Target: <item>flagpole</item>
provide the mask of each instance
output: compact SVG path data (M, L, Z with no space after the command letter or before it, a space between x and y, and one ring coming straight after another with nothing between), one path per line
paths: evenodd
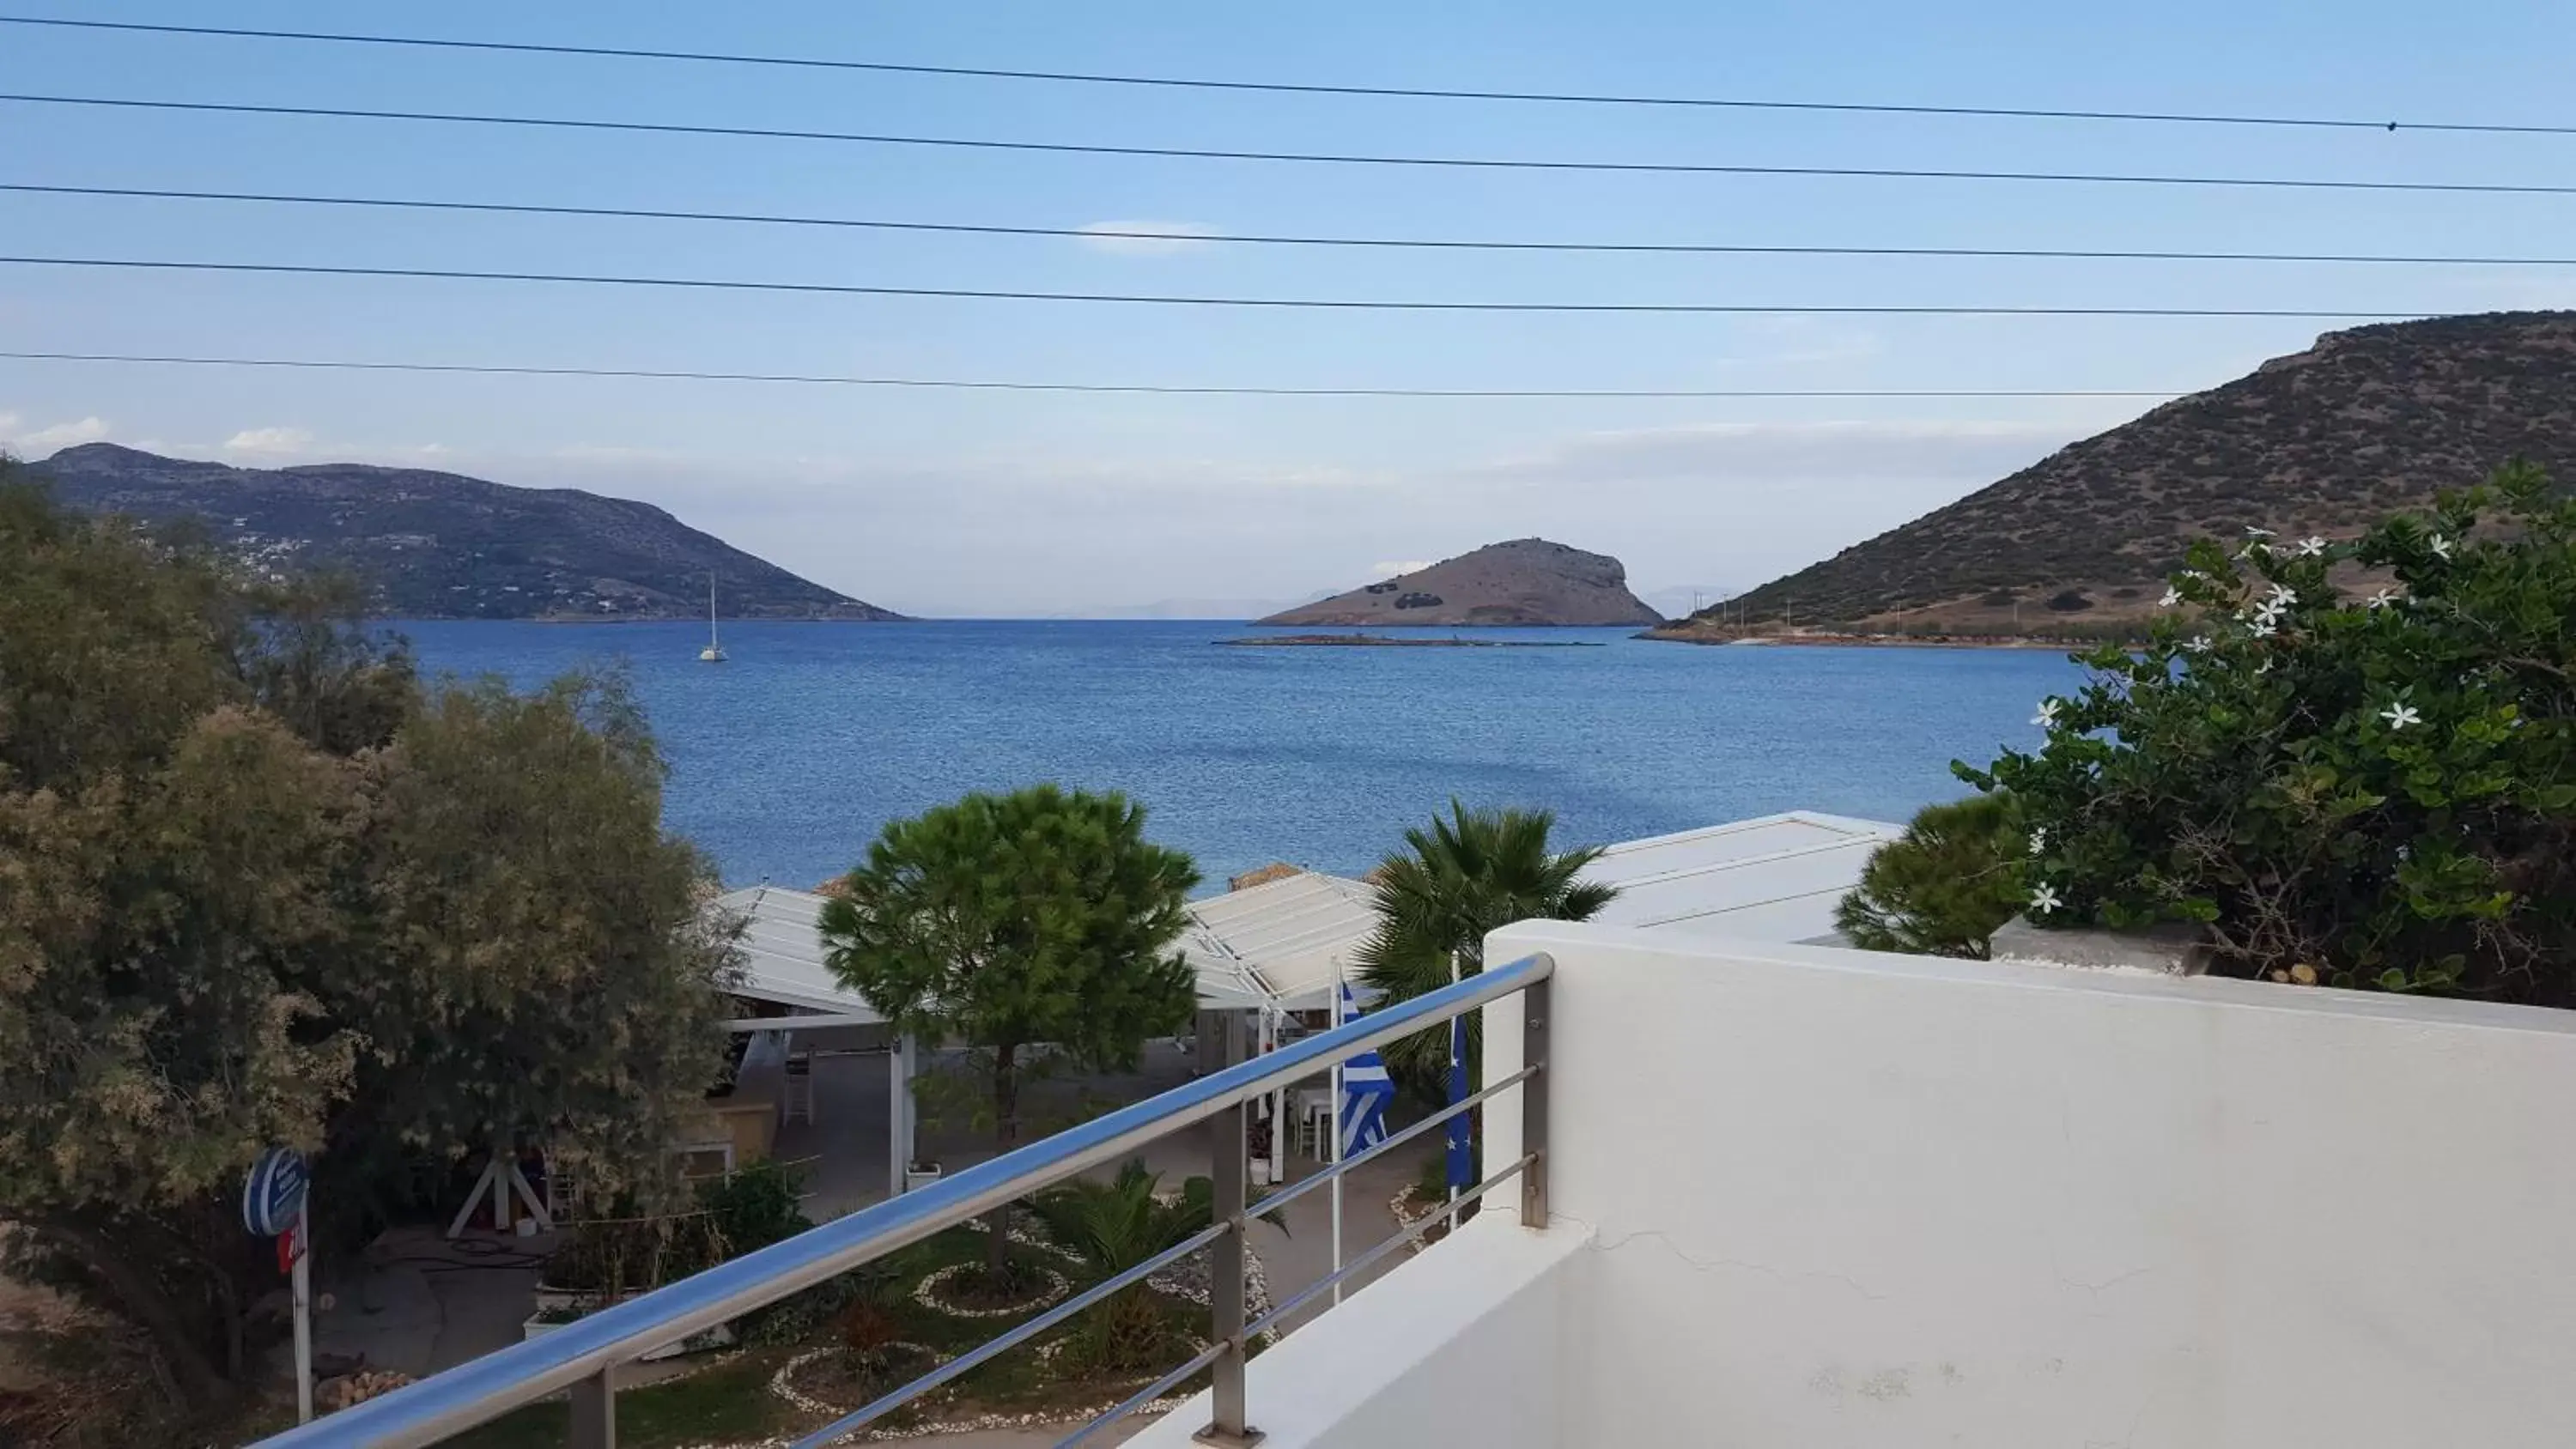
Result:
M1337 1172L1330 1185L1331 1239L1331 1261L1335 1279L1331 1292L1332 1303L1337 1307L1342 1300L1342 1285L1338 1276L1343 1265L1344 1178ZM1344 1065L1337 1058L1331 1067L1329 1107L1330 1161L1337 1169L1344 1159L1342 1120L1344 1108ZM1331 1023L1336 1028L1343 1024L1344 986L1342 963L1336 958L1334 965L1334 988L1331 1000Z

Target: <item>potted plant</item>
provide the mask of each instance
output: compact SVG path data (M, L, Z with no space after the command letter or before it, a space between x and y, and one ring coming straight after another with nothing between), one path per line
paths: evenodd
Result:
M542 1304L533 1315L522 1321L523 1341L538 1338L584 1316L587 1310L569 1303Z
M1270 1184L1271 1155L1273 1124L1265 1119L1249 1123L1246 1133L1251 1185L1266 1186Z

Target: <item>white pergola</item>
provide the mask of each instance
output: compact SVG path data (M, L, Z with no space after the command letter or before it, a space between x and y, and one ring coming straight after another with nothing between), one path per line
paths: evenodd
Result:
M1874 850L1903 834L1901 825L1811 812L1790 812L1611 845L1582 878L1619 887L1620 894L1595 920L1605 924L1756 941L1807 942L1834 937L1834 905L1855 885Z
M1190 923L1183 940L1184 954L1196 970L1202 1009L1329 1010L1337 985L1350 972L1353 953L1377 923L1366 883L1334 875L1303 871L1274 881L1188 903Z

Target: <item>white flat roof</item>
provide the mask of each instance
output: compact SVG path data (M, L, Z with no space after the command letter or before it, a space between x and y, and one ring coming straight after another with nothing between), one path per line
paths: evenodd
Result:
M826 965L826 949L819 934L819 914L827 898L811 892L772 886L757 886L723 893L710 908L740 916L747 925L739 944L744 956L744 977L729 989L737 997L874 1024L885 1020L858 993L843 986ZM1238 975L1221 954L1211 959L1202 950L1203 928L1193 919L1183 949L1199 972L1198 992L1201 1006L1211 1009L1249 1009L1269 999L1266 988ZM1293 939L1253 921L1251 940L1264 944ZM1224 900L1269 890L1265 886ZM1219 913L1232 920L1242 913Z
M732 988L732 995L808 1011L860 1017L871 1023L885 1020L859 994L843 986L825 964L825 949L819 934L819 913L827 898L814 893L771 886L760 886L728 892L718 897L713 907L741 916L748 923L740 944L745 957L745 978Z
M1188 903L1190 926L1184 936L1184 953L1198 973L1202 1005L1212 1008L1272 1005L1285 1010L1327 1010L1337 981L1353 971L1351 954L1377 924L1369 886L1358 880L1315 872L1303 872L1271 882Z
M1833 934L1833 907L1858 881L1861 870L1877 847L1902 835L1902 825L1800 810L1613 845L1585 873L1585 879L1618 886L1620 894L1594 921L1604 924L1760 941L1797 942Z

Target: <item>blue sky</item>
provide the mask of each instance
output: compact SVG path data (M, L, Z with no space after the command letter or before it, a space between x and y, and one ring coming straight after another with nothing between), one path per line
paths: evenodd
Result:
M0 442L31 456L89 437L261 466L352 458L637 496L811 577L882 604L929 613L1078 613L1167 599L1288 600L1500 538L1539 534L1622 556L1641 588L1750 586L1956 497L2148 405L2120 400L1419 401L952 394L738 384L195 370L0 361ZM17 13L813 55L949 64L1388 84L2553 123L2576 120L2562 87L2576 16L2563 4L1617 5L992 6L448 4L427 10L292 4L18 4ZM1351 168L0 106L0 181L347 193L1060 226L1142 221L1211 230L1640 241L2576 254L2576 198ZM2326 324L2298 320L1425 315L687 293L446 281L87 273L0 266L0 348L1163 383L1474 387L2201 388L2307 344ZM2553 182L2575 176L2576 139L1606 108L1206 93L0 28L0 90L513 113L1136 144L1607 159ZM2576 304L2576 269L1473 254L1101 243L0 194L7 253L646 273L943 286L1431 299L2238 306L2461 311Z

